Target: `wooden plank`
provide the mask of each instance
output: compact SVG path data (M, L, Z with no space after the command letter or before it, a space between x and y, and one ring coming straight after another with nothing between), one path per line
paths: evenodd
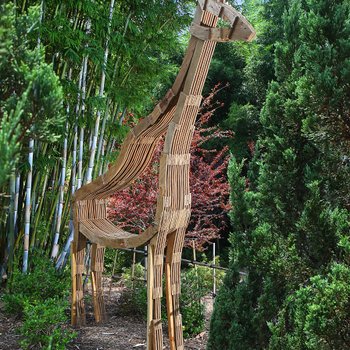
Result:
M101 323L106 320L105 309L103 296L102 281L103 264L104 260L103 258L104 252L104 248L99 246L94 243L91 248L91 278L92 294L94 310L94 314L96 323Z
M168 236L167 244L166 263L166 303L167 307L168 329L169 340L170 346L170 350L176 350L175 337L175 327L174 314L172 294L171 281L171 266L173 255L173 249L175 236L174 232Z
M149 244L147 248L148 253L147 266L147 350L153 350L153 341L154 333L152 328L153 312L153 284L154 274L153 276L154 266L153 260L154 254L154 248L152 244Z
M76 277L77 273L76 262L76 245L74 241L72 241L71 246L71 277L72 285L71 306L71 324L74 328L77 324L77 282Z

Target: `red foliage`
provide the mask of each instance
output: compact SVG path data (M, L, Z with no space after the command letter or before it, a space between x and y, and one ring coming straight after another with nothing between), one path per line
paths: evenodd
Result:
M250 152L253 157L255 153L255 142L252 140L251 140L247 142L248 147Z
M161 151L161 146L160 144L154 155L150 166L145 171L142 176L138 179L129 187L119 192L112 196L109 201L108 212L109 217L119 226L130 232L141 234L154 220L157 200L158 176L158 162Z
M221 107L220 103L213 104L214 95L219 91L216 85L210 95L203 101L198 118L191 149L191 167L190 182L192 197L192 215L186 237L186 244L192 246L194 240L197 250L203 250L206 243L220 237L220 232L228 227L227 213L229 209L229 186L227 180L226 173L229 156L227 146L219 151L213 149L209 150L202 148L205 142L211 140L232 137L230 132L220 130L217 126L211 127L206 126L216 109ZM112 196L109 205L109 215L112 220L129 232L141 234L154 221L158 189L158 169L159 159L163 145L163 140L156 151L150 166L146 170L141 178L136 181L132 186Z

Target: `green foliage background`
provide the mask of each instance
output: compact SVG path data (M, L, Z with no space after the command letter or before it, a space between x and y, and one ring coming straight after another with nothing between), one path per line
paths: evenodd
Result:
M221 255L227 248L229 270L217 297L210 328L208 350L291 349L350 349L349 287L350 239L349 225L350 161L349 149L350 133L350 3L346 0L245 0L235 4L258 30L255 42L218 45L208 77L206 92L219 83L230 86L221 90L217 98L222 104L211 121L236 134L233 139L212 140L206 147L222 148L228 142L232 155L228 175L231 188L231 231L222 236L219 246ZM93 177L104 171L118 153L118 147L129 128L150 111L155 102L171 85L182 59L194 3L190 1L148 1L144 0L116 2L111 21L107 3L100 1L40 1L25 0L0 5L0 273L3 280L9 279L12 293L4 296L10 312L21 314L25 322L21 331L25 337L23 348L40 343L61 347L72 338L64 329L65 289L51 267L41 264L52 252L54 237L58 237L57 269L64 266L69 255L70 229L70 200L77 186L77 162L81 164L83 182L91 154L95 125L101 116L99 136L105 151L98 151L93 167ZM185 294L183 299L186 334L194 334L202 328L201 303L190 303L199 296ZM21 275L18 271L22 256L26 209L29 209L29 275ZM28 181L29 140L34 140L32 182ZM198 282L187 273L184 285ZM37 279L50 289L37 290ZM102 74L106 77L105 89L100 93ZM39 333L45 323L49 324L48 333ZM27 193L31 194L29 206L25 204ZM107 264L112 265L113 258L108 254ZM84 146L80 154L78 136ZM35 259L34 251L39 251L41 258ZM124 256L120 256L119 266L124 262ZM143 303L144 293L136 303ZM106 47L110 54L105 62ZM247 273L243 279L239 271ZM52 292L48 300L42 299Z
M32 258L31 268L29 274L24 274L19 270L15 270L6 292L2 297L5 307L5 311L10 315L15 315L22 318L23 322L19 328L18 331L21 336L20 341L21 348L26 349L38 348L39 349L49 349L64 350L69 342L76 336L76 332L67 326L69 303L69 291L70 275L68 271L59 274L55 269L50 260L44 257L37 251Z
M248 75L248 87L252 78L257 80L248 100L252 107L234 102L224 123L238 133L232 148L233 154L229 170L232 208L230 216L233 228L230 237L230 270L218 295L211 323L208 349L346 349L350 348L349 317L349 290L346 282L349 271L349 166L347 160L349 149L349 78L349 33L350 5L348 1L276 1L270 0L251 7L252 1L244 2L252 11L252 17L261 31L254 47L246 58L245 70L251 73L251 68L268 67L261 75ZM243 147L250 129L257 132L249 134L255 147ZM239 280L238 271L243 269L247 272L247 279Z
M25 0L0 4L0 162L0 273L3 279L12 271L13 256L22 254L26 211L30 212L29 225L29 261L32 249L41 249L49 256L55 244L62 259L57 263L61 266L66 263L72 234L69 224L70 218L70 200L78 186L79 179L83 183L87 181L87 170L90 159L93 159L92 177L96 177L107 169L110 162L116 158L121 144L129 128L150 111L159 97L172 83L185 47L184 37L180 34L189 23L193 4L189 1L180 2L169 0L161 2L138 1L108 2L95 1L57 2L49 0ZM31 154L33 159L31 182L28 178ZM91 145L93 137L99 138L96 146ZM28 146L33 140L34 148Z

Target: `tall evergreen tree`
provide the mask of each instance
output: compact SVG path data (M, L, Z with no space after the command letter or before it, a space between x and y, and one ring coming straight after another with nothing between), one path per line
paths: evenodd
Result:
M247 178L242 176L243 163L232 160L229 175L232 188L231 198L233 207L231 217L234 229L231 235L231 266L224 285L216 301L208 349L321 349L349 349L349 290L345 281L349 273L349 185L349 167L347 162L349 74L348 56L350 58L349 33L350 5L348 1L293 0L283 16L283 38L276 48L276 82L271 83L260 118L262 128ZM246 269L248 276L243 282L238 279L238 269Z

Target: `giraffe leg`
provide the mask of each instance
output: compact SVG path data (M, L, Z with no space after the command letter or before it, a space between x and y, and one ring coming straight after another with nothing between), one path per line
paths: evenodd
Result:
M83 281L84 261L86 245L86 239L82 234L78 234L76 238L72 243L71 249L72 251L71 263L72 283L72 299L71 318L71 322L73 326L77 326L84 325L86 321L83 290Z
M169 337L171 340L171 350L183 350L184 348L183 340L182 317L180 311L181 276L181 257L185 233L185 228L179 228L169 236L169 240L167 252L166 266L167 278L166 290L167 296L167 305L169 324L171 320L171 326L169 326Z
M71 280L72 286L71 307L71 325L76 327L77 323L77 295L76 297L77 289L77 281L76 274L77 276L76 270L77 272L76 253L76 242L73 240L71 244Z
M171 267L173 256L173 249L175 237L175 232L173 232L168 236L167 240L166 261L165 265L166 283L166 303L167 307L168 325L168 331L170 347L170 350L176 350L175 337L174 309L171 286Z
M150 322L150 331L148 350L163 350L163 338L161 318L161 309L162 287L163 264L164 258L164 252L166 241L166 233L159 233L156 238L156 242L153 251L153 276L152 297L152 301L153 305L152 312L152 318Z
M102 282L102 278L104 263L104 256L105 248L101 247L96 244L92 244L91 251L91 273L92 293L94 309L94 314L96 322L99 323L106 321L106 315L103 294Z
M153 328L152 329L153 313L154 304L153 299L154 276L154 246L151 242L147 248L147 253L148 251L147 258L147 350L153 350L154 338L153 340L154 335Z

